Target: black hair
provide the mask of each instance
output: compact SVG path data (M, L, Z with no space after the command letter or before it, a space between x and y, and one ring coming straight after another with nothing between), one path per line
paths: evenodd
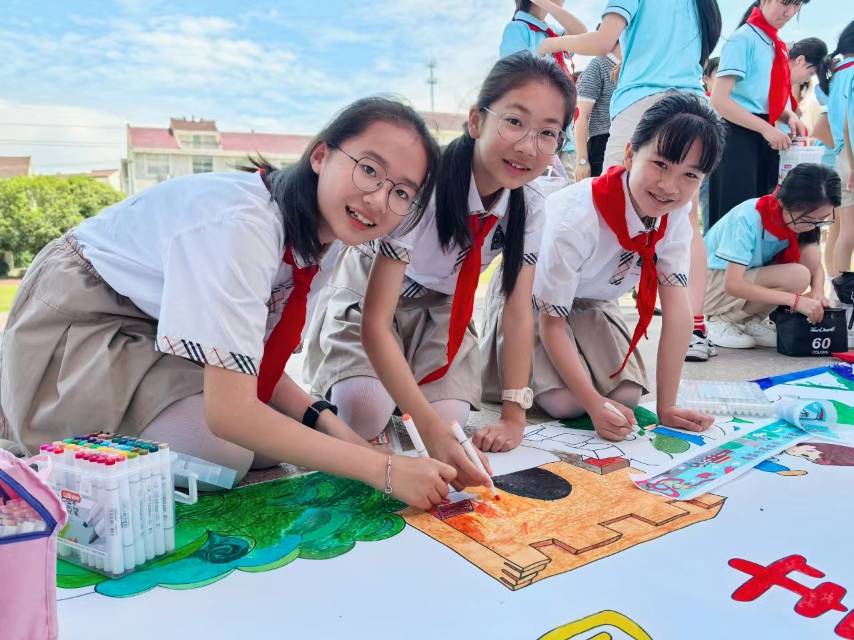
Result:
M818 67L828 54L828 49L826 43L818 37L809 37L796 42L792 46L789 51L789 58L794 59L802 55L808 64Z
M692 93L669 91L666 96L645 111L631 138L632 151L636 152L642 147L655 142L657 154L673 163L681 163L687 155L695 140L699 140L703 147L698 168L705 174L710 174L720 161L724 148L726 136L726 125L707 101Z
M828 204L838 208L841 204L841 178L833 169L823 164L813 163L801 163L789 171L776 193L776 197L783 207L791 212L808 212L824 204Z
M834 58L840 54L845 55L854 54L854 20L845 27L840 35L836 49L824 58L819 65L818 74L819 85L825 94L829 96L830 86L830 82L833 74Z
M699 26L701 37L701 56L699 62L701 66L705 66L706 62L717 44L722 30L722 21L720 11L717 0L695 0L695 6L698 18Z
M738 25L739 27L744 25L752 12L754 8L760 8L760 0L754 0L748 8ZM783 3L789 5L794 4L803 5L808 4L810 0L783 0Z
M704 69L704 76L710 76L716 72L719 66L720 58L717 56L709 58L707 62Z
M531 0L516 0L516 11L527 12L529 13L531 8L532 3ZM515 11L514 14L515 16Z
M441 246L447 253L453 244L463 247L470 247L472 239L468 225L468 197L475 142L466 128L461 136L447 145L443 151L437 174L436 207L436 223ZM475 105L482 113L506 94L531 82L545 83L555 88L564 99L563 130L571 123L576 103L575 86L566 74L551 58L535 57L528 51L521 51L501 59L494 65L482 85ZM526 214L526 207L523 187L511 190L507 214L507 224L503 254L502 289L507 296L512 292L522 264Z
M403 231L410 230L420 221L435 185L440 153L438 145L420 115L411 107L396 99L376 96L359 99L341 110L311 141L296 163L280 170L261 156L249 159L253 166L244 169L251 171L264 169L272 198L283 214L285 237L301 260L317 262L323 249L317 231L320 212L317 198L318 176L311 166L310 155L320 143L337 146L362 133L374 122L385 122L411 129L417 134L427 156L428 168L425 179L418 192L412 211L407 217Z

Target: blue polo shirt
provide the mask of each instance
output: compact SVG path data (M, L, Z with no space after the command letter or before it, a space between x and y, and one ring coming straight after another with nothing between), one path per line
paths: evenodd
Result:
M774 58L774 45L770 38L760 30L752 25L744 24L733 33L722 48L717 77L733 76L737 79L730 96L734 101L749 112L755 114L767 114L769 109L768 104L771 71Z
M513 20L507 24L502 35L500 47L500 57L503 58L519 51L529 50L536 55L542 42L548 37L545 32L550 26L529 13L518 10L514 15ZM536 32L530 29L526 23L532 24L542 31ZM562 35L561 31L557 29L558 34Z
M760 214L755 208L759 198L754 198L737 205L725 215L709 230L704 239L708 256L708 269L725 270L729 263L740 264L752 269L768 265L777 254L789 245L788 240L780 240L764 228Z
M821 108L819 113L827 114L828 109L827 108L828 97L822 90L820 86L816 84L814 88L814 95L818 104ZM825 144L819 141L818 143L825 151L825 152L822 158L822 163L832 168L835 166L836 153L834 149L826 146Z
M640 99L672 89L693 92L703 96L701 57L701 38L694 0L610 0L602 16L613 13L626 19L627 26L620 38L623 60L617 84L612 96L610 114L612 118Z
M854 144L854 66L833 74L830 84L830 94L828 98L828 118L835 144L835 153L839 153L843 150L844 140L844 130L846 115L848 119L849 140ZM854 61L854 57L848 56L838 66Z
M548 37L545 32L550 26L527 12L517 11L512 21L505 27L499 49L500 57L503 58L518 52L527 50L536 55L542 42ZM561 151L570 152L575 152L575 142L572 124L566 129L567 141ZM529 28L526 22L537 27L542 31L534 31ZM564 35L562 31L556 30L559 35Z

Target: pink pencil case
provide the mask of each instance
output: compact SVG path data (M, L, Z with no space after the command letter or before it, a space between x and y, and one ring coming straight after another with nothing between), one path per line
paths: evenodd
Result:
M58 634L56 595L56 548L58 531L64 526L67 516L61 502L46 481L49 475L51 462L46 456L40 455L30 459L19 459L0 448L0 575L5 586L0 593L0 636L5 640L55 640Z

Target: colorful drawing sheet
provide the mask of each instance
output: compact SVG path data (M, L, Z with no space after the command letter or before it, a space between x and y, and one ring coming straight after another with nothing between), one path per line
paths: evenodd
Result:
M850 495L854 477L854 447L809 439L788 448L740 478L692 501L679 501L636 489L629 475L653 470L657 461L699 452L702 445L661 432L674 440L619 447L620 455L607 457L608 451L589 438L574 459L560 443L552 454L542 436L509 453L490 456L504 504L518 513L492 520L474 509L447 516L420 514L426 526L416 526L398 504L357 483L316 474L204 497L197 506L181 509L177 526L178 552L124 582L106 580L65 567L60 578L59 621L62 640L143 640L151 637L226 640L243 637L333 638L487 638L498 640L589 640L593 637L648 640L751 638L831 640L848 637L845 608L854 609L854 554L849 553L854 510ZM583 421L574 421L570 432L593 433ZM808 603L832 604L826 611L800 604L805 594ZM474 615L458 615L454 603L463 603ZM825 397L844 404L836 388ZM741 431L764 426L735 422ZM767 587L758 592L755 573ZM518 579L513 589L501 577Z
M809 438L809 433L784 421L775 421L687 460L667 471L650 476L633 476L633 482L639 489L677 500L692 500L705 493L713 490L753 469L756 465Z
M580 419L572 421L555 421L526 427L523 442L524 446L548 451L568 463L585 468L598 470L631 467L651 474L672 468L681 462L738 437L758 426L772 422L771 418L720 418L706 431L698 433L656 425L657 419L647 408L639 408L637 412L640 430L630 434L623 442L614 442L602 439L597 435L588 419Z

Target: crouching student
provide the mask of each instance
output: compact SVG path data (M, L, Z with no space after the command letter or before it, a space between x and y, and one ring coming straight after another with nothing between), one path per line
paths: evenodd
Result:
M534 303L539 312L539 336L533 355L532 387L538 404L553 417L564 418L589 413L598 435L613 441L623 440L635 422L633 411L647 385L644 364L635 349L650 323L658 291L663 313L663 327L658 351L657 384L658 415L661 424L700 431L712 424L711 416L676 407L676 395L683 361L692 333L692 317L686 288L692 233L689 211L703 178L713 169L722 152L724 132L720 119L702 98L686 93L671 93L650 107L643 115L625 153L624 166L611 167L604 175L563 189L546 199L546 220L533 289ZM628 330L616 301L636 286L639 320L633 334ZM521 429L511 443L514 447L522 437ZM484 384L486 388L491 372L485 372ZM495 358L502 357L497 345Z
M774 194L748 200L728 212L705 237L709 258L709 275L705 304L711 338L717 345L730 348L776 347L776 330L767 317L776 306L785 305L816 322L821 321L827 301L823 292L824 278L816 228L833 223L835 208L841 205L841 180L832 168L818 164L801 164L792 169Z
M284 461L363 481L417 507L427 508L443 499L455 470L437 461L391 456L370 447L323 403L316 403L284 371L286 362L299 341L308 305L327 277L317 265L331 242L358 244L390 235L402 222L414 226L424 209L418 194L433 184L439 149L419 115L407 105L381 98L366 98L350 105L319 133L296 164L281 171L263 163L259 172L207 173L163 182L112 206L46 246L31 265L12 307L2 345L2 409L13 435L32 452L42 443L97 429L168 442L173 449L235 469L241 478L251 466Z
M456 467L460 485L471 486L489 482L469 460L448 425L454 420L465 426L471 408L480 406L481 392L478 341L471 319L479 275L500 254L506 267L501 285L508 298L505 343L511 356L503 363L504 379L513 398L505 403L500 421L481 431L473 440L504 438L504 432L523 429L527 404L523 390L529 378L534 329L531 290L542 228L543 189L540 176L562 146L575 106L575 90L567 75L551 61L521 51L498 61L489 73L468 116L467 130L443 150L435 193L407 253L385 243L347 249L339 259L327 299L319 303L307 344L306 375L319 395L328 395L362 437L372 438L383 430L396 407L412 416L431 455Z

